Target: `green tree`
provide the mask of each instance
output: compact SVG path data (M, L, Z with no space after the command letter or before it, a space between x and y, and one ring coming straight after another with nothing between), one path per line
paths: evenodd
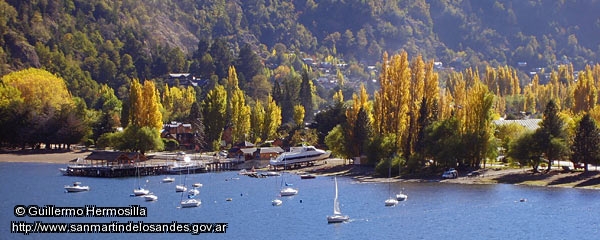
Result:
M578 125L576 131L573 144L571 147L572 153L572 161L575 163L584 163L586 173L588 170L588 164L596 164L600 163L600 131L597 126L595 121L591 117L589 113L583 116Z
M134 125L132 125L127 127L121 135L117 137L116 149L126 151L131 151L136 152L138 151L142 154L150 150L160 150L164 149L164 144L161 139L159 132L152 128L148 126L141 127Z
M300 102L303 107L305 111L303 118L304 122L309 122L313 120L314 106L314 86L312 82L308 77L308 73L305 69L302 73L302 80L300 86L299 92L299 96Z
M541 127L536 130L536 140L539 141L540 146L549 162L547 171L550 171L553 160L560 160L569 153L566 141L565 121L558 115L558 107L552 99L546 106L543 115L542 122L540 123Z
M211 144L212 150L218 150L218 146L220 146L221 137L225 126L226 111L227 105L227 93L225 89L222 85L217 85L207 93L207 96L202 103L202 111L205 118L204 125L205 123L205 130L207 142Z
M541 161L542 154L542 150L540 146L536 140L535 132L526 132L517 139L511 143L508 153L508 156L514 160L517 160L520 164L520 166L531 165L533 168L534 172L538 172L538 167Z

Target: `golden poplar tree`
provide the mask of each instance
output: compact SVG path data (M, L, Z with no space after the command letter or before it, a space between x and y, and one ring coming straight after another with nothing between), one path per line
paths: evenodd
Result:
M269 95L267 104L265 108L265 114L262 134L261 138L265 140L270 139L277 137L277 128L281 125L282 121L282 113L281 109L274 100L271 95Z
M374 123L376 132L380 134L396 134L396 142L398 149L406 142L406 132L409 122L408 116L410 100L410 87L411 73L407 53L404 51L399 54L392 56L388 64L388 54L384 53L382 68L380 76L380 91L375 94L375 121Z
M265 116L266 112L264 107L260 100L258 99L257 99L254 106L251 110L250 121L250 136L249 136L251 141L256 143L262 141L261 137L263 136L263 132L265 128L264 126L265 124Z
M597 102L598 97L598 93L594 82L593 75L591 68L588 65L585 70L580 72L578 76L578 80L575 85L574 94L574 103L573 112L576 113L584 112L588 112L594 108Z
M162 119L162 115L160 111L160 103L157 88L156 90L154 82L150 81L145 81L143 86L142 101L143 103L142 107L140 123L140 127L149 127L153 128L158 131L161 129L163 124Z
M131 85L129 99L130 104L129 113L129 124L136 126L142 126L143 110L144 105L142 90L142 86L137 78L131 81Z

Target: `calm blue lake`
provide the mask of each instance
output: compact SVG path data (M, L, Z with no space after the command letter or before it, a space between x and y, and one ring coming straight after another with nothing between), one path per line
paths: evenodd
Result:
M379 239L387 238L402 239L600 239L600 191L594 190L531 187L500 184L496 185L467 185L432 183L394 183L391 187L394 192L403 188L410 198L395 207L384 207L384 200L389 196L388 183L361 183L350 178L338 177L339 195L342 212L350 216L352 221L341 224L327 224L326 216L332 213L334 182L332 177L319 176L315 179L301 180L298 175L284 174L284 179L300 190L298 196L284 197L282 206L274 207L270 203L278 194L281 178L252 178L232 172L210 173L188 175L185 180L188 186L197 181L204 185L200 190L201 207L195 208L178 208L182 195L175 192L175 185L183 181L183 176L176 176L175 183L161 183L162 176L142 177L143 184L160 198L155 202L145 202L143 198L131 197L132 190L136 185L136 178L113 179L70 177L60 175L58 168L65 165L29 163L0 163L0 175L4 181L0 190L0 220L0 239L79 239L84 238L121 239L126 237L132 239L163 239L172 237L190 239ZM228 223L227 234L214 233L197 235L182 234L71 234L33 233L27 236L10 232L10 221L20 221L108 223L112 221L125 222L129 221L162 222ZM48 205L82 207L86 205L95 205L99 207L126 207L130 205L140 205L147 208L147 217L137 218L48 218L16 217L13 212L16 205ZM78 180L92 189L88 192L65 193L63 186ZM524 197L527 202L518 202Z

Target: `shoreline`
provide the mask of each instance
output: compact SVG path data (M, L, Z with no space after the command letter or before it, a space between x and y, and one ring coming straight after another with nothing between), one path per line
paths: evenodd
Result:
M397 177L391 178L374 177L374 167L359 166L344 164L344 160L340 159L331 158L324 161L319 162L313 166L297 169L285 170L291 173L298 175L308 173L320 176L343 176L350 177L361 182L385 182L389 181L398 182L434 182L458 184L508 184L547 187L556 187L586 189L600 189L600 171L595 171L591 170L587 172L579 171L566 171L558 169L554 169L546 173L533 173L530 168L493 169L493 168L480 169L481 175L478 176L468 177L462 174L456 179L450 179L432 178L428 179L422 178L415 179L409 178L405 179L401 179ZM68 164L72 161L78 158L84 158L91 154L92 151L28 150L22 151L0 151L0 162L42 163L59 164ZM265 171L271 171L268 169L258 169Z

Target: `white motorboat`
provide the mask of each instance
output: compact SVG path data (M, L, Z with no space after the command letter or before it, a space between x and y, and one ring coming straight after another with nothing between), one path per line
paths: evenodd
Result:
M176 192L183 192L187 191L187 187L184 186L186 185L180 184L178 185L176 185Z
M74 182L73 185L65 185L64 187L67 192L76 192L89 191L89 186L82 186L80 182Z
M335 193L333 211L333 215L327 216L328 223L339 223L344 222L349 220L349 216L345 215L342 215L339 204L338 195L338 193L337 178L334 178L335 184Z
M274 199L272 202L272 205L275 206L280 206L282 204L282 200L278 199Z
M283 196L292 196L298 194L298 190L290 187L286 187L280 190L280 195Z
M292 147L289 152L283 153L274 159L270 160L270 165L275 166L281 166L287 164L293 164L309 162L327 159L331 153L327 151L319 149L313 146L303 146L301 147Z
M191 198L193 199L187 199L180 202L182 208L186 208L197 207L201 204L201 201L196 199Z
M159 198L157 196L152 193L148 193L150 194L144 195L144 199L147 201L155 201Z
M133 192L135 196L140 196L147 195L149 192L150 191L141 187L139 187L135 189L134 188Z
M387 198L389 199L385 200L385 206L394 206L398 204L398 200L397 200L394 198Z
M166 177L162 179L163 184L164 183L168 183L176 181L175 180L175 178L170 177Z
M199 183L194 183L192 186L196 188L199 188L203 186L203 184Z
M401 192L399 193L397 193L396 196L396 200L400 201L404 201L407 200L408 196L405 194Z

